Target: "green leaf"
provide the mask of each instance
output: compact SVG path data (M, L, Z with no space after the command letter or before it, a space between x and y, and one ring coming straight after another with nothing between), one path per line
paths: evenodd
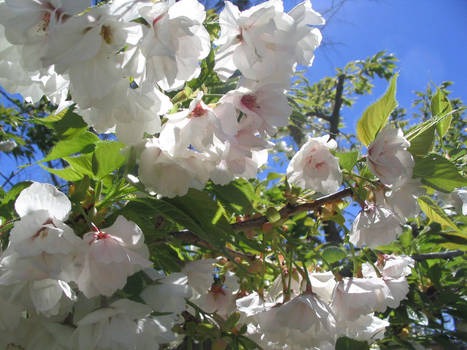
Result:
M342 337L337 340L335 347L336 350L368 350L369 346L367 342L365 341L366 342L359 341L345 337Z
M68 157L63 157L63 159L70 165L62 169L57 169L46 167L42 165L40 166L49 172L54 174L68 181L76 181L81 180L84 176L88 176L94 179L96 179L92 170L92 162L93 154L83 154L78 156Z
M405 138L410 142L420 135L420 134L425 132L428 129L435 125L436 125L441 122L445 119L450 117L456 112L460 110L458 109L449 112L443 115L431 116L433 117L428 120L424 121L423 123L419 124L412 128L407 132L405 134Z
M454 164L442 156L435 154L429 154L423 158L415 158L415 164L413 172L413 177L418 178L422 178L422 182L438 190L446 192L452 192L455 188L467 186L467 179L460 174Z
M253 203L259 199L252 184L244 179L238 179L226 185L222 186L218 185L214 185L212 188L217 200L221 202L224 207L228 210L235 213L239 214L244 213L251 207L253 207Z
M209 237L210 241L218 243L224 242L226 237L233 234L233 231L227 219L223 216L218 215L219 210L223 210L214 199L210 197L207 193L194 189L190 189L187 195L163 200L170 203L190 216L202 229L204 233L204 237Z
M92 163L93 155L91 154L84 154L80 155L71 157L64 157L63 159L70 165L72 169L83 176L88 176L92 178L95 178L94 174L92 170Z
M281 218L280 214L275 208L271 207L269 207L266 212L266 216L268 220L270 223L274 223L278 222Z
M73 108L69 108L59 113L51 115L46 118L36 119L35 122L45 125L50 128L54 129L57 133L61 139L68 138L83 132L88 129L87 123L83 120L81 116L73 112Z
M329 246L324 249L322 253L322 257L328 264L332 264L346 257L347 257L347 253L342 249L338 247L334 246Z
M398 74L396 73L393 77L387 90L381 98L366 109L357 124L357 137L364 145L368 146L375 138L378 133L386 124L392 111L397 107L396 94L396 85Z
M41 167L48 172L56 175L67 181L76 181L80 180L85 176L76 171L71 167L67 167L62 169L56 169L47 167L40 164Z
M1 201L1 204L4 205L16 199L21 191L28 187L33 183L29 181L24 181L26 182L21 182L14 185L5 195Z
M99 140L98 136L90 132L84 132L84 133L77 135L72 138L63 140L58 142L53 148L47 157L46 157L37 163L45 162L61 158L72 155L79 152L85 153L89 153L93 151L95 145Z
M434 116L444 115L452 111L451 105L448 99L441 89L438 88L436 94L432 97L431 104L431 111ZM452 117L450 114L449 116L440 121L437 125L437 130L438 134L442 137L445 135L449 128L451 123Z
M423 156L432 151L434 146L435 140L435 127L433 126L418 134L410 143L408 150L412 155L417 156Z
M459 231L457 227L440 207L431 198L426 196L418 197L418 202L422 210L427 216L430 220L438 223L442 225L447 226L457 231Z
M126 146L124 144L119 142L106 141L98 143L95 149L92 160L92 169L97 178L101 179L114 171L118 169L125 163L126 157L121 154L121 150Z
M358 151L349 151L351 152L340 153L336 153L336 157L337 156L339 160L339 164L341 168L350 171L358 161L359 153Z

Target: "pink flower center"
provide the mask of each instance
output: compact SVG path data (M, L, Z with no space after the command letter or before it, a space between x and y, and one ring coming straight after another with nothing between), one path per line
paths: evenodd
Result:
M94 241L104 239L110 238L112 236L102 231L93 223L91 223L91 226L94 232L93 238L89 243L90 246Z
M202 107L201 103L198 103L191 113L190 115L195 118L203 116L207 111L207 110Z
M47 231L48 227L45 225L52 225L55 227L56 227L54 224L52 219L50 218L43 223L41 228L30 238L33 240L34 240L38 237L42 237L43 238L47 237Z
M260 108L256 100L256 96L251 94L246 95L242 96L241 101L242 104L248 109L253 111Z
M38 25L39 30L46 31L48 30L52 16L52 14L54 14L56 23L57 22L64 22L72 16L65 14L64 14L62 9L58 8L56 8L49 2L44 2L46 3L42 3L43 9L44 7L44 12Z
M211 286L210 293L212 293L214 295L218 295L220 294L225 295L225 292L222 286L222 285L215 284Z
M320 162L316 164L315 163L315 168L318 169L324 166L325 164L325 162L323 161L321 162Z
M162 14L158 16L154 19L152 23L153 27L163 18L166 13L162 13Z

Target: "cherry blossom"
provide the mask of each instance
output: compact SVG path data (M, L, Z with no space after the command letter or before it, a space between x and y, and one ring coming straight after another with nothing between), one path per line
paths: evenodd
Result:
M187 286L188 278L184 273L172 273L172 274L164 278L157 280L155 285L148 286L141 294L141 298L157 312L171 312L175 314L178 314L185 310L185 299L190 298L192 294L191 288L188 284Z
M140 228L134 223L125 219L123 216L119 216L113 225L107 228L102 230L95 228L94 232L90 232L84 235L83 239L87 247L83 249L81 259L81 266L76 282L80 290L89 298L99 295L111 296L116 290L124 287L127 281L127 277L144 268L152 267L152 263L147 259L149 254L148 250L144 242L144 236Z
M291 160L287 169L287 175L289 183L305 189L311 189L322 193L327 194L337 191L341 184L342 180L342 173L339 164L338 159L331 154L329 150L336 149L337 143L328 135L320 137L312 138L306 143L300 149Z
M350 234L350 242L358 247L365 245L371 248L375 248L379 246L388 244L395 240L402 232L400 220L392 211L382 206L372 203L371 204L367 204L357 216L353 222Z
M194 148L199 151L206 151L213 142L214 133L218 127L218 123L215 115L212 109L205 105L202 100L203 93L199 92L197 97L191 102L189 108L173 114L167 114L166 117L168 119L161 132L159 138L160 143L165 150L172 155L179 153L183 153L189 146Z
M202 24L206 15L203 7L197 0L182 0L174 3L163 1L139 8L139 14L149 23L150 28L146 30L140 46L141 54L135 56L133 64L144 68L140 70L137 81L145 80L154 81L164 90L172 90L181 88L184 83L198 76L200 72L199 61L207 56L210 50L210 41L208 33Z
M412 178L412 172L414 165L414 161L412 156L406 149L411 145L403 136L402 130L394 128L388 125L380 131L376 138L368 147L368 155L367 159L369 168L384 184L400 186L407 181Z
M209 160L203 155L191 150L186 149L183 153L172 156L161 148L160 144L158 139L148 140L140 157L139 177L142 183L149 189L154 191L159 194L170 198L184 195L188 192L189 188L203 189L209 177Z

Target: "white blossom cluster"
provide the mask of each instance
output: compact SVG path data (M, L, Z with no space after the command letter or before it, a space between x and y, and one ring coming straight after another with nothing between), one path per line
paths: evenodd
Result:
M268 138L287 124L291 110L285 94L297 64L311 65L321 38L319 30L310 26L323 24L324 20L312 7L308 0L286 13L280 0L270 0L242 12L228 0L219 17L220 33L213 46L204 24L206 13L202 5L195 0L166 1L138 0L117 0L92 8L86 0L0 0L0 84L8 90L18 92L33 102L45 96L62 110L74 104L87 123L100 133L114 132L119 140L139 150L139 178L148 190L165 197L184 196L190 188L203 189L208 179L217 184L226 184L238 177L253 178L261 166L267 163ZM19 217L10 233L8 246L0 257L0 346L6 348L95 350L122 349L158 349L160 344L178 342L172 326L181 322L181 312L193 312L186 299L208 313L215 313L226 320L233 312L241 312L240 323L248 325L247 335L265 349L333 349L338 338L343 336L371 342L382 337L389 323L374 314L398 306L408 293L407 277L414 261L407 257L381 256L376 265L363 265L361 277L337 278L330 272L307 272L307 277L291 270L290 286L280 276L262 294L241 292L236 276L229 271L214 281L216 259L188 262L182 271L166 276L153 268L141 228L120 215L110 227L95 227L81 237L66 224L72 205L67 196L50 185L34 183L19 195L14 207ZM392 242L402 231L401 225L417 213L420 186L412 177L414 162L401 131L387 125L368 148L368 169L381 180L382 187L364 204L350 231L350 243L373 248ZM338 159L331 153L338 144L328 136L310 139L295 155L287 168L288 183L325 194L337 191L343 183ZM201 74L200 62L208 56L215 49L215 71L222 82L239 75L238 85L212 105L203 102L204 92L198 90L187 108L180 108L167 96ZM128 277L143 270L152 281L139 296L144 303L122 297Z
M165 337L173 338L170 328L177 318L176 314L170 317L152 317L153 309L149 306L125 299L116 299L114 293L125 286L129 276L143 269L151 269L152 265L142 231L136 224L119 215L113 225L102 230L94 226L92 231L79 238L65 222L71 212L71 203L65 194L48 184L34 183L19 194L14 206L20 218L10 232L8 247L2 253L0 259L0 301L2 308L0 327L0 345L2 349L10 345L20 346L26 349L155 349L155 344L166 341ZM112 303L107 303L113 295Z
M0 320L0 346L20 346L25 349L71 349L75 350L140 349L157 349L159 345L178 341L172 327L181 321L180 313L193 311L185 302L186 298L208 313L214 313L226 319L234 312L241 312L240 323L249 325L247 335L266 349L332 349L339 336L347 336L355 339L373 341L382 337L388 322L373 315L375 311L382 312L388 307L397 308L409 291L406 276L412 272L413 260L407 257L381 256L375 266L364 264L362 278L344 278L337 281L331 272L309 274L307 279L292 270L291 285L284 288L280 275L262 297L256 292L246 296L241 296L237 277L231 272L226 272L222 279L214 280L216 259L199 260L187 263L181 272L167 276L153 269L143 234L137 225L120 215L110 227L101 229L92 225L92 231L79 238L66 223L72 205L65 195L49 184L34 183L21 192L14 206L20 218L11 230L8 247L0 256L0 302L2 309ZM127 283L127 278L138 271L144 271L153 282L144 288L140 296L142 303L122 298L120 292ZM155 311L164 316L154 316Z
M344 278L337 281L331 272L308 272L308 276L303 276L293 270L290 285L284 285L280 275L262 297L256 292L236 300L237 309L242 313L241 320L248 323L248 335L265 349L334 349L336 340L343 336L371 343L384 337L385 328L389 325L388 321L375 316L374 312L384 312L388 307L397 308L402 300L406 298L409 288L406 278L411 272L414 262L411 258L404 256L381 256L376 267L365 263L362 278Z
M404 137L401 130L388 125L378 134L376 138L368 147L367 164L372 173L377 176L383 185L381 190L375 192L373 201L364 203L362 210L358 215L353 223L350 235L350 242L359 247L364 245L373 248L393 242L402 232L402 226L406 223L408 218L416 216L420 210L417 199L424 191L419 180L412 178L414 160L407 148L411 145Z
M166 93L183 88L185 83L199 76L201 60L207 57L212 48L209 34L203 24L206 14L203 6L195 0L168 1L134 0L116 0L108 4L90 8L87 0L1 0L0 5L0 84L8 90L21 93L27 99L36 101L45 95L62 110L73 103L88 124L100 133L114 132L119 140L129 145L140 145L139 177L147 188L162 196L171 197L185 195L190 187L202 189L209 179L218 184L226 184L237 177L251 178L256 176L258 168L267 162L268 137L287 124L291 111L285 93L297 64L312 65L315 49L322 41L319 30L310 26L324 24L324 19L312 9L308 0L285 14L281 0L271 0L242 12L228 0L219 18L220 34L215 42L215 70L221 80L226 80L236 72L241 72L237 88L228 92L214 106L203 103L203 92L199 92L188 108L174 111L174 106ZM159 136L146 139L147 134Z
M350 234L350 242L358 247L366 246L373 248L393 242L402 232L402 226L406 223L408 218L416 216L419 211L417 199L423 192L420 181L412 178L414 159L407 149L411 145L404 137L402 131L391 126L386 126L368 147L367 164L372 173L378 177L382 188L376 191L371 201L365 202L362 206L362 210L355 219ZM337 148L337 143L328 136L324 136L310 139L294 156L288 166L287 175L289 183L305 189L311 189L324 194L329 194L338 190L342 183L342 175L338 159L329 152Z

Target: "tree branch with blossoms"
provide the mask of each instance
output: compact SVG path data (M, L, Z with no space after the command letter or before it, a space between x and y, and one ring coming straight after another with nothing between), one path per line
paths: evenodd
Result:
M449 133L464 128L443 88L430 95L430 120L414 123L394 123L389 119L397 105L393 57L382 52L364 61L349 63L334 76L311 85L295 67L312 65L316 48L321 44L324 19L307 0L287 12L281 0L269 0L244 10L228 0L220 14L195 0L166 1L112 0L89 8L89 0L23 0L19 2L0 0L0 84L11 92L18 92L33 104L14 103L22 114L38 109L31 122L52 131L53 138L38 165L67 184L59 187L39 182L16 183L4 174L12 189L0 189L0 308L0 348L79 350L210 348L221 350L347 349L406 345L421 335L441 334L443 321L436 318L447 313L459 319L466 298L450 286L461 284L463 264L465 178L461 171L463 150L459 150ZM358 122L355 143L338 131L342 106L351 104L355 95L369 93L375 75L391 80L385 94L366 109ZM286 170L261 180L260 171L270 164L269 154L281 158L286 150ZM450 309L432 298L430 287L445 287ZM7 152L16 144L1 140L21 134L1 133L0 151ZM403 228L414 223L431 231L427 235ZM322 134L316 123L329 123L329 132ZM433 253L433 245L452 250ZM51 109L39 109L44 100ZM433 259L450 259L446 265ZM8 125L15 125L14 112ZM324 119L311 121L311 114ZM323 229L329 242L323 243Z

